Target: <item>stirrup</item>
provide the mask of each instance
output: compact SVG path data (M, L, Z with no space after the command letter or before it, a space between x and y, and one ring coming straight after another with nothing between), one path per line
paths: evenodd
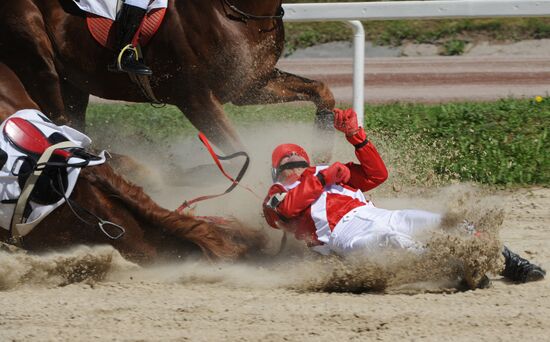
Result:
M109 221L104 220L98 217L97 216L99 229L110 239L113 240L117 240L123 236L126 232L125 228L119 225ZM118 234L115 235L108 232L105 228L105 226L111 226L118 230Z
M132 45L133 44L129 44L124 47L121 50L117 58L116 64L118 71L123 72L124 72L123 68L122 67L122 58L124 54L127 50L131 50L134 52L135 60L138 61L139 61L139 54L137 48Z

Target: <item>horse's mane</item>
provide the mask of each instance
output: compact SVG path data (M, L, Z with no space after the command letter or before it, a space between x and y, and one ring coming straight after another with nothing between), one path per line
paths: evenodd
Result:
M265 247L266 239L263 233L243 227L235 223L228 226L223 226L204 221L188 215L184 215L162 208L145 193L142 188L127 181L106 164L84 169L81 173L81 177L97 188L111 196L115 196L137 217L146 222L148 227L143 229L155 229L151 227L160 227L170 234L198 245L209 258L222 259L235 259L252 253L256 253Z

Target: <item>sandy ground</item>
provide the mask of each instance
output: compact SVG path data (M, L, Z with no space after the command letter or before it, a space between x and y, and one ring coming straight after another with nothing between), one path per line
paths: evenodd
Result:
M135 268L106 248L82 249L43 259L0 254L0 283L5 289L0 295L0 341L67 341L94 340L107 341L220 341L322 341L365 340L408 341L420 340L435 341L466 341L479 340L502 341L547 341L550 331L550 283L546 280L536 283L517 285L507 283L495 276L490 289L453 293L442 291L428 292L424 291L356 294L315 292L303 287L289 286L288 278L295 277L296 270L291 265L299 263L298 259L286 261L287 267L272 273L268 268L251 265L210 265L187 263L144 269ZM485 194L490 201L501 203L507 212L501 234L504 241L513 249L544 265L550 265L550 189L534 188ZM103 279L61 286L58 277L52 269L71 260L90 261L108 266L108 273ZM382 198L378 203L400 205Z
M414 284L374 293L333 293L314 291L311 286L326 269L317 262L304 261L302 257L290 256L272 263L224 265L215 265L189 261L143 269L129 263L108 247L80 248L65 253L41 257L0 252L0 341L257 341L398 340L457 341L490 340L513 341L550 340L550 286L548 281L519 285L510 284L493 275L491 288L458 293L436 282ZM435 101L482 96L507 96L510 83L521 89L518 96L531 96L547 89L550 64L541 57L517 57L504 59L496 57L420 58L368 60L366 70L374 88L367 87L367 96L380 88L379 103L398 99ZM506 214L501 237L512 249L545 266L550 265L550 188L531 188L478 194L468 200L482 198L503 208ZM298 60L282 65L290 70L316 76L321 69L341 102L352 92L341 84L351 84L349 60L306 62ZM446 199L445 194L432 190L396 194L399 198L393 200L391 190L373 194L380 207L400 208L411 204L426 209L434 209ZM168 207L176 207L184 192L189 199L196 194L172 188L173 194L151 191L156 200ZM227 203L235 203L257 221L261 220L256 210L250 210L252 203L227 197L218 207L210 208L215 214ZM68 274L76 267L90 276L85 282L68 282ZM255 160L252 172L265 173L267 160ZM270 145L257 137L255 145L264 145L260 155L268 156ZM366 274L350 272L344 274L344 279L359 279ZM293 133L288 129L280 132L281 136L266 135L275 141ZM189 143L184 153L198 154ZM280 236L276 231L272 235L275 249ZM186 160L186 155L177 155L177 160ZM298 137L306 142L309 138L294 134ZM470 191L466 185L457 190Z

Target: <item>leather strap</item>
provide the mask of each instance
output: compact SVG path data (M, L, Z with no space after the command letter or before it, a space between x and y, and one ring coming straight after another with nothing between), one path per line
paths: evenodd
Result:
M34 172L27 179L15 207L10 229L12 238L17 244L22 236L23 237L30 233L34 228L37 225L41 222L43 218L28 224L23 223L24 212L30 195L31 194L38 179L44 170L43 166L40 168L35 168ZM37 162L38 165L48 162L55 150L74 147L78 147L79 146L70 141L66 141L51 146L46 149Z

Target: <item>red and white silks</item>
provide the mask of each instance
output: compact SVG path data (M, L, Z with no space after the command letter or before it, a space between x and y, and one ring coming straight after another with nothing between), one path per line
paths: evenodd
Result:
M340 255L348 255L354 253L370 253L386 247L401 248L415 251L419 250L418 243L415 237L439 226L441 219L440 214L419 210L391 210L376 208L372 202L366 200L362 192L339 185L326 186L322 193L307 211L315 226L316 239L321 244L312 244L311 249L319 253L326 255L332 251ZM353 200L355 208L341 216L338 205L344 197L347 197L346 201ZM301 183L298 181L287 187L279 183L277 184L290 191ZM322 170L328 166L317 166L315 174Z
M355 135L345 137L355 148L355 154L361 164L349 163L345 165L350 171L351 176L345 184L323 185L317 174L326 167L310 167L301 174L300 180L289 186L277 183L272 186L264 202L264 214L267 221L272 227L281 228L293 233L297 239L304 240L316 251L323 254L334 252L343 256L355 251L368 252L380 247L393 246L403 248L415 248L415 235L438 225L441 219L441 215L417 210L388 210L377 208L363 196L363 192L368 191L383 183L387 178L387 169L373 144L367 140L362 127Z

